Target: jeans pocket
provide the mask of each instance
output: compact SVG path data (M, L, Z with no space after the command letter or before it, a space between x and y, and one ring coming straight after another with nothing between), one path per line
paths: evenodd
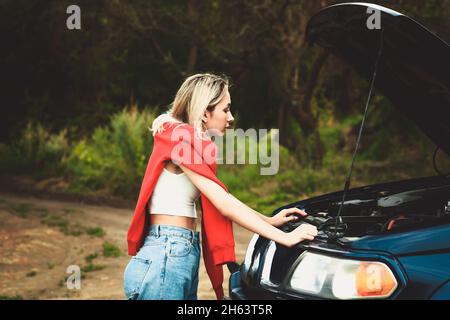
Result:
M191 242L189 240L180 238L181 239L176 239L172 238L169 242L168 251L168 256L171 257L184 257L188 255L191 252L192 246Z
M135 300L137 299L143 283L147 274L151 264L151 261L135 257L132 257L126 268L124 272L124 288L125 296L130 300Z

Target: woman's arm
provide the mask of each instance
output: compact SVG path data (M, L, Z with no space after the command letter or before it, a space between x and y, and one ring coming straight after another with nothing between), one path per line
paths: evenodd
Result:
M282 225L290 221L298 220L298 216L294 214L299 214L303 216L307 216L307 213L295 207L281 210L275 215L271 217L268 217L256 211L249 207L248 207L253 213L259 216L265 221L273 226L277 227ZM244 205L240 200L236 198L230 193L228 194Z
M316 227L308 224L303 224L291 232L286 233L281 230L276 228L270 224L263 218L261 214L250 208L225 191L223 188L213 181L193 171L182 165L179 166L192 182L212 203L222 214L243 227L251 231L288 247L290 247L304 240L313 240L317 233Z
M253 213L257 215L262 219L268 223L272 225L273 225L273 224L270 217L265 216L265 215L260 213L255 210L251 209L253 208L248 207ZM240 200L235 197L230 193L227 193L237 201L241 202L243 204Z

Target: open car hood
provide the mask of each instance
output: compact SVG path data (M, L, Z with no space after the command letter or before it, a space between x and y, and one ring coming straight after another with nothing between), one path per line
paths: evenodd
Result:
M327 49L353 67L364 77L370 80L374 71L375 62L379 52L381 30L374 29L370 30L365 23L374 12L367 13L368 8L379 10L381 14L380 20L383 31L383 48L378 66L375 85L401 112L415 122L426 135L450 156L450 50L448 44L412 19L397 12L377 5L366 3L345 3L328 7L320 11L309 20L306 31L306 39L310 44L315 43Z

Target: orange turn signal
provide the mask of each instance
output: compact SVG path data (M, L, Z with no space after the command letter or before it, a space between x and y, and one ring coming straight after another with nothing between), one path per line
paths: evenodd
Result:
M394 292L397 287L397 281L391 270L385 264L377 262L361 262L356 272L356 287L357 295L361 297L381 297L390 296Z

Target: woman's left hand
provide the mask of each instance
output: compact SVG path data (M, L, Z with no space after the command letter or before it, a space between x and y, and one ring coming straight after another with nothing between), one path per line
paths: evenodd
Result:
M304 211L299 209L295 207L291 208L283 209L274 216L270 218L270 222L273 226L278 227L290 221L294 221L299 219L298 215L305 216L308 214Z

